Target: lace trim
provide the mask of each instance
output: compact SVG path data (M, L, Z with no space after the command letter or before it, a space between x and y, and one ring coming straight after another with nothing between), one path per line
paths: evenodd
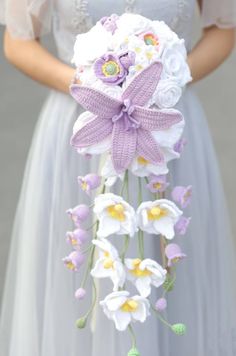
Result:
M73 0L75 11L75 16L72 21L72 23L75 29L77 30L86 32L87 31L88 31L90 27L91 29L92 23L88 10L88 1L86 0Z
M171 29L175 30L175 31L180 29L181 31L181 27L184 30L186 22L188 22L191 15L190 11L188 11L189 6L189 0L178 0L177 14L176 15L172 20L170 25ZM178 32L179 34L179 31Z
M132 13L136 12L136 6L135 8L136 2L136 0L125 0L125 4L126 4L125 8L125 12Z

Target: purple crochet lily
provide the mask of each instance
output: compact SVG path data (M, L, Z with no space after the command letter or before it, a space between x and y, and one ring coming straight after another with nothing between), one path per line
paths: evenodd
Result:
M92 120L73 135L71 139L71 145L78 149L87 147L101 142L109 136L111 136L111 151L113 164L117 173L121 173L128 168L135 156L138 155L144 158L152 164L159 165L164 163L164 156L158 144L155 140L151 133L153 131L166 130L183 119L182 114L176 110L155 110L144 107L155 92L158 83L162 72L162 64L159 62L154 62L136 76L125 90L120 101L90 87L82 86L75 84L71 85L71 94L79 104L92 113L91 116Z

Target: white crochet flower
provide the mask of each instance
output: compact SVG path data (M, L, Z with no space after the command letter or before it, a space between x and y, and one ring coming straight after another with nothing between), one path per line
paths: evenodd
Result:
M95 264L94 268L91 271L91 275L96 278L105 278L110 277L114 285L113 291L118 291L119 287L123 287L125 281L126 275L124 267L119 257L118 251L116 249L108 240L104 239L98 240L92 240L93 244L99 248L99 257Z
M179 219L183 212L171 201L166 199L160 199L160 200L144 202L141 204L137 210L138 225L140 229L148 233L153 234L161 234L165 236L169 240L173 239L175 234L174 230L174 226Z
M171 79L164 79L159 82L155 92L153 96L153 101L160 109L170 108L174 107L178 102L179 101L182 94L182 90L181 88L177 83L177 82Z
M107 237L113 234L121 235L125 234L129 234L132 238L137 230L136 217L134 209L121 197L112 193L108 193L104 194L100 194L95 200L94 209L94 213L96 214L99 221L99 228L97 234L98 237L101 238Z
M166 48L163 53L162 58L162 62L164 67L163 70L163 78L169 78L175 80L179 86L184 87L187 83L191 81L192 79L189 67L186 60L187 58L187 52L184 44L184 40L179 40L178 42L171 45Z
M168 173L168 169L166 164L166 160L165 159L165 163L161 165L155 165L151 163L142 157L141 156L137 156L133 161L130 167L130 171L136 176L141 177L146 177L152 174L157 175L164 175Z
M126 291L120 291L118 292L114 292L110 294L102 301L100 303L106 316L111 320L115 322L116 329L120 331L124 331L128 326L131 322L135 322L138 321L144 323L150 314L150 305L149 301L141 296L136 295L130 298L130 293Z
M127 277L136 287L141 296L147 298L151 293L151 285L157 288L161 286L165 282L167 271L160 265L155 261L150 259L146 259L142 260L137 258L138 259L125 259L125 263L127 270Z
M105 184L106 186L110 187L114 185L117 181L119 177L123 182L124 178L124 173L118 174L117 174L112 163L111 155L109 153L107 156L104 164L101 171L101 176L105 178L106 179Z
M97 24L93 27L88 32L77 35L76 40L74 47L74 55L72 61L77 67L90 65L97 59L103 55L109 50L109 46L112 38L112 33L106 30L103 25L98 21Z
M165 130L155 131L152 132L152 136L153 136L160 147L165 157L165 161L168 162L173 159L178 158L180 157L179 153L175 152L174 149L175 144L178 142L182 135L184 130L185 125L185 121L184 119L180 121L180 122ZM174 109L165 109L165 112L169 111L170 112Z
M111 140L109 137L95 145L93 145L83 148L77 149L78 153L83 154L87 154L96 155L101 154L108 151L110 148L111 144ZM84 126L88 123L92 121L95 117L94 115L87 111L86 111L80 115L76 121L73 128L73 135L77 132Z

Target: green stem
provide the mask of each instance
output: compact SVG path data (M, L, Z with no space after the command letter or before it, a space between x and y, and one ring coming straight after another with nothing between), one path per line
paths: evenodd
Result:
M124 262L125 256L127 252L129 245L130 239L129 235L125 235L124 245L121 255L121 259L124 264Z
M172 325L160 315L153 305L151 303L151 308L152 308L156 315L160 320L160 321L168 327L172 329Z
M139 230L138 233L138 241L139 251L139 255L142 260L144 259L144 236L143 231ZM139 205L141 204L143 200L142 193L142 181L140 177L138 179L139 190L138 195L138 199Z
M136 343L137 345L136 338L136 337L133 329L131 325L129 324L128 328L130 332L132 341L132 348L136 348Z
M167 288L168 289L171 288L174 284L176 280L176 276L177 278L176 273L174 269L174 277L173 278L167 286L166 290L164 290L163 295L164 298L168 292Z

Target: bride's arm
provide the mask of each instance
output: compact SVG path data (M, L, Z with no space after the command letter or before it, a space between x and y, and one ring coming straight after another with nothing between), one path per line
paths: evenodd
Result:
M189 54L188 61L194 82L198 81L206 76L216 69L231 53L234 47L235 41L235 29L222 29L215 26L211 26L211 27L203 29L202 36L200 40ZM198 0L200 9L201 11L201 0Z
M37 81L49 87L63 92L68 93L70 82L74 75L75 69L65 64L52 55L42 46L38 40L21 40L12 38L6 29L4 37L4 52L7 60L28 76Z

